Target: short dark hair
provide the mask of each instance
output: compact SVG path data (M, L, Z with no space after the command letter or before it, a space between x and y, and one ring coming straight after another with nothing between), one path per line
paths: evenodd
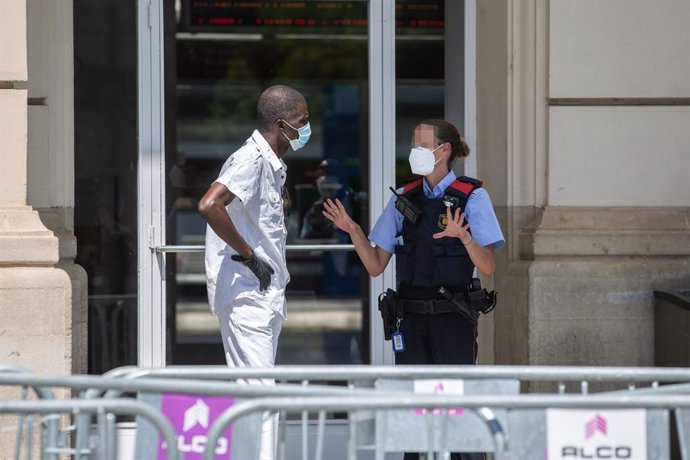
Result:
M463 158L469 156L470 150L468 145L465 140L460 134L457 128L452 124L444 120L438 119L428 119L421 122L418 126L425 125L432 126L434 129L434 135L439 144L448 142L451 146L451 154L448 161L448 167L450 167L454 160L458 157Z
M298 91L293 88L282 85L276 85L268 88L263 92L259 98L257 105L258 122L260 131L265 132L271 131L272 127L276 120L289 118L295 115L299 103L306 103L304 96Z

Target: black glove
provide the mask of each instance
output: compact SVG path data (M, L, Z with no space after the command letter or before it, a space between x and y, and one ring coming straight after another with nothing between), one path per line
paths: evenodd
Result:
M231 259L242 263L252 271L258 279L260 284L260 291L267 290L270 284L271 277L274 273L274 271L270 265L253 253L251 257L247 259L243 259L240 255L232 255Z

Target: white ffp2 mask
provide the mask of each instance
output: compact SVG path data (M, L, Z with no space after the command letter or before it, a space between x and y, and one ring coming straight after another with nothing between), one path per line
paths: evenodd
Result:
M436 165L442 159L436 160L433 152L442 146L442 144L432 150L424 147L416 147L412 148L409 157L409 161L412 173L415 174L425 176L431 173Z

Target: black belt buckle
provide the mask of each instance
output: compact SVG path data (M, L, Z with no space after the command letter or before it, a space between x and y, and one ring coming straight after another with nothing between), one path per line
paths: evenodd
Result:
M422 303L423 309L422 314L424 314L431 315L436 313L435 302L434 300L423 300Z

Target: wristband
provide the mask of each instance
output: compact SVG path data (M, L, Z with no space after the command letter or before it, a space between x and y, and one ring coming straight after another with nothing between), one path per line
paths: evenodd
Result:
M471 244L473 240L472 236L470 233L470 238L468 242L466 244L462 239L461 241L463 245L467 246Z
M235 255L231 256L232 259L239 262L245 263L252 259L254 256L255 255L253 251L252 254L247 258L243 258L239 253Z

